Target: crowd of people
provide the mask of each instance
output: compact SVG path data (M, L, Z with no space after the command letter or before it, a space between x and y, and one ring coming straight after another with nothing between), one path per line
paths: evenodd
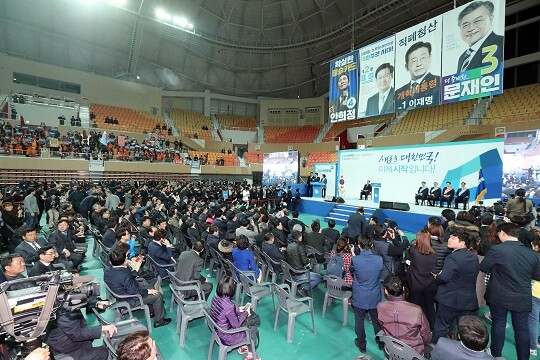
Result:
M209 249L231 262L238 271L252 271L254 283L263 279L258 253L268 255L277 274L290 269L292 278L299 283L298 296L310 296L323 280L320 269L328 265L327 273L343 280L343 291L350 291L355 317L356 346L362 354L372 342L366 334L364 320L368 315L376 336L383 334L402 341L420 354L433 359L448 359L450 352L457 359L488 359L501 356L505 340L507 312L511 313L518 360L536 354L540 308L540 238L533 219L527 217L532 205L521 190L503 209L477 206L467 211L442 210L442 218L433 216L411 241L393 220L366 219L361 206L340 233L332 219L324 229L318 219L308 226L299 219L299 212L290 208L289 190L222 181L135 182L81 183L73 180L68 184L21 183L17 188L2 189L0 222L4 255L1 261L3 281L21 279L25 270L30 277L64 268L77 272L84 268L88 229L98 232L105 256L104 282L115 294L133 296L127 300L132 306L148 305L156 327L167 326L171 321L164 308L161 280L169 270L181 281L198 280L205 299L210 299L209 312L216 324L225 329L247 328L256 348L259 342L259 324L269 319L261 318L251 307L243 307L233 301L237 279L235 271L222 277L215 286L200 274ZM48 344L53 354L67 354L76 359L107 359L107 351L102 347L92 347L92 340L117 331L114 326L88 327L78 309L69 311L63 309L49 328ZM135 356L127 344L137 342L151 352L156 350L147 333L136 333L125 339L118 351L120 359L148 359ZM485 321L477 316L486 303L490 308L486 316L492 322L490 356L485 350L490 340ZM223 344L232 345L245 341L246 334L219 334ZM246 345L237 350L249 360L255 359L254 348ZM149 258L162 265L154 272L143 265ZM91 306L104 307L100 299L92 299ZM185 293L186 299L196 295Z

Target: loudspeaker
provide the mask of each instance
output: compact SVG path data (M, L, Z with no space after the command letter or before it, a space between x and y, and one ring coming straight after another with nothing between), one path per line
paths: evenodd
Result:
M384 209L393 209L393 207L394 203L392 202L384 201L380 201L379 208Z
M393 207L395 210L408 211L410 210L410 207L408 203L403 203L395 202Z
M345 201L342 197L338 197L336 201L337 203L341 204L345 203Z

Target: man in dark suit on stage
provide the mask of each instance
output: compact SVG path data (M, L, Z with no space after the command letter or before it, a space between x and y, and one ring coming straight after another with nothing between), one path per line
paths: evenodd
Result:
M376 81L379 91L368 99L365 116L372 116L394 112L394 89L393 85L394 73L394 67L388 63L382 63L376 70L375 75Z
M445 188L442 192L442 194L440 198L440 205L441 209L446 201L447 207L449 207L453 200L455 192L454 188L452 186L451 182L447 182Z
M458 190L455 195L455 209L458 209L458 205L463 202L464 207L464 211L467 207L467 204L469 200L470 194L470 190L466 188L466 184L465 182L461 182L461 186Z
M415 196L415 205L419 205L419 200L423 201L422 202L426 200L428 195L429 190L426 186L426 182L424 181L422 181L421 185L418 190Z
M458 17L458 27L459 25L462 40L468 44L468 49L458 58L457 73L486 66L495 68L503 60L504 37L496 34L492 30L492 26L494 10L494 4L490 1L474 1L462 10Z
M434 182L433 185L430 189L428 197L428 202L429 206L434 206L435 202L439 200L441 196L441 190L437 182Z
M405 68L410 74L411 80L396 91L395 95L396 99L396 111L410 110L415 108L420 105L419 107L435 105L439 105L440 91L440 76L433 75L428 71L431 63L431 55L432 47L430 43L421 41L412 45L407 51L405 55Z
M453 321L464 315L476 315L478 307L478 300L476 294L476 281L479 271L479 264L478 257L469 250L472 240L468 233L461 230L456 230L451 233L448 242L448 247L454 251L446 257L442 270L437 274L434 275L439 286L437 290L436 300L438 301L439 305L434 326L432 342L437 344L438 338L446 336Z
M364 196L365 198L365 200L367 200L367 196L372 194L372 185L370 184L370 180L367 180L366 184L363 187L363 189L360 194L360 199L361 201Z

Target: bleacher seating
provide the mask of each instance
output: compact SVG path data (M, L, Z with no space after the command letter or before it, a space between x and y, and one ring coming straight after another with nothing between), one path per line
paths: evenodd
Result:
M268 143L313 143L320 131L323 125L309 125L305 126L265 126L265 141Z
M169 115L174 122L180 134L184 136L206 140L213 140L209 129L212 128L210 117L206 116L202 113L196 111L176 108L172 108ZM203 130L203 126L206 126L208 130Z
M204 159L206 154L208 154L208 165L216 165L216 160L223 157L225 166L239 166L239 162L235 154L225 154L216 152L198 151L189 151L188 153L192 159L196 156L201 159Z
M141 133L145 131L149 133L155 132L156 124L164 125L164 120L158 115L150 114L149 112L136 110L97 103L93 103L90 107L90 111L95 114L96 118L95 120L98 127L102 129ZM114 118L118 119L118 124L105 123L105 117Z
M494 97L492 102L482 122L484 124L494 125L501 124L506 124L512 122L540 119L540 85L536 84L527 86L505 90L503 94Z
M337 163L338 159L338 155L337 152L312 152L308 154L307 167L313 167L314 163Z
M257 121L255 118L242 116L232 115L227 115L217 114L216 116L223 128L227 129L240 130L251 131L255 131L257 126Z
M245 152L244 154L244 158L247 163L250 164L262 164L263 162L263 155L265 154L258 152Z
M346 121L334 123L330 128L325 136L324 135L323 141L333 141L340 134L345 130L349 128L362 127L371 124L381 124L385 123L387 124L391 121L395 114L385 114L387 115L382 115L368 118L350 121Z
M447 129L452 126L458 125L462 125L471 111L476 100L465 101L449 104L418 109L409 111L390 133L393 135L419 133Z

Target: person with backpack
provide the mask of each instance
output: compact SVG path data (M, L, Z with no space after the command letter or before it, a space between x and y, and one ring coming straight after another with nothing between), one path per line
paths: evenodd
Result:
M534 209L534 205L531 200L525 199L526 191L521 188L515 191L515 198L508 200L505 207L506 211L506 215L509 219L515 216L523 216L526 220L529 223L535 220Z
M330 253L330 259L327 264L327 273L334 276L338 277L344 280L348 288L343 290L352 290L353 277L350 271L351 264L354 250L352 245L349 245L347 239L341 237L336 240L336 247Z

